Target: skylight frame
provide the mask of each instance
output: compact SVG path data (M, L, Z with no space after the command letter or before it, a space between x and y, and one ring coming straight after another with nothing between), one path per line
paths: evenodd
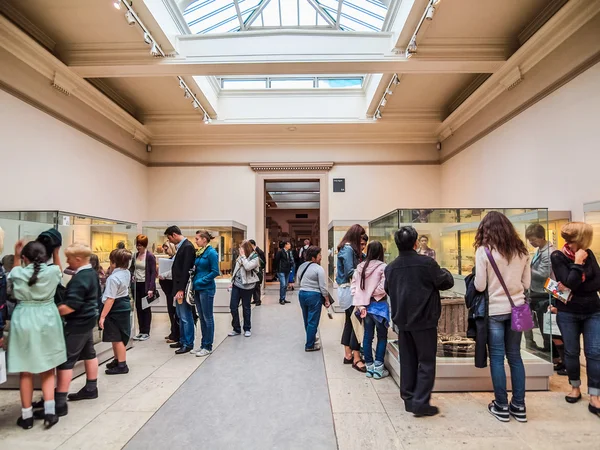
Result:
M295 76L289 75L287 76L283 75L281 76L267 76L263 77L257 76L230 76L216 77L220 90L227 92L269 91L296 90L302 90L308 92L321 92L325 90L329 90L343 92L352 92L364 90L367 80L365 75L321 75L311 76L301 75ZM312 80L312 87L273 87L273 81L279 82L290 81L307 81ZM342 87L320 86L320 82L331 81L352 81L355 80L360 80L360 85L356 86ZM232 84L246 82L264 82L266 87L260 88L237 88L225 87L226 83L231 82Z

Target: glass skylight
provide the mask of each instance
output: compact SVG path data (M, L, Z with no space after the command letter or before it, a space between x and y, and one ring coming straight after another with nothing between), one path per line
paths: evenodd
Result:
M361 76L339 77L321 76L316 77L304 76L284 76L282 77L250 77L246 78L242 77L219 77L220 87L225 90L250 90L273 89L357 89L362 88L364 78Z
M195 0L182 12L193 34L225 33L266 29L329 29L349 31L381 32L389 9L379 0Z

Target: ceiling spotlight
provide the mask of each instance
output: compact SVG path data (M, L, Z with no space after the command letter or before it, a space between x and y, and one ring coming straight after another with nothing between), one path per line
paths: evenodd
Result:
M381 107L385 107L385 106L387 103L387 99L384 97L381 102Z
M392 81L394 85L398 85L400 81L399 80L398 76L395 74L393 78L393 81Z
M430 6L427 10L425 18L428 20L432 20L434 16L435 12L435 8L434 6Z
M156 43L154 42L153 41L152 46L150 52L152 56L161 56L161 54Z
M191 95L189 91L187 90L185 90L184 97L185 98L191 98Z
M378 110L377 110L374 116L375 121L377 119L381 119L382 116L380 111Z
M179 85L180 88L185 90L186 88L184 81L181 79L180 78Z
M385 93L387 95L393 95L393 93L391 89L389 88L388 88Z
M211 119L207 114L205 114L204 119L204 123L207 124L211 123L212 120Z
M417 49L416 36L413 36L411 39L409 44L406 50L407 55L409 54L413 54L417 52Z
M199 107L199 103L197 101L193 101L192 104L194 109L198 109Z
M113 4L114 8L119 9L121 9L121 1L119 0L117 0L113 2Z
M153 39L151 37L148 33L144 33L144 42L147 44L151 44L153 43Z
M125 14L125 17L129 26L132 26L136 24L137 22L133 14L129 9Z

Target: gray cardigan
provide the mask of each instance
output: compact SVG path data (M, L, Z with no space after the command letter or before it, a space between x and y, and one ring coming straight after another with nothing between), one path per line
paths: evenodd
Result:
M543 297L547 298L549 294L544 291L544 285L547 279L552 276L551 254L556 250L552 244L548 243L546 246L538 250L531 261L531 279L530 296L539 298Z
M238 257L233 274L232 281L235 285L235 277L239 273L241 280L243 286L237 286L243 289L252 289L257 282L259 282L258 272L259 262L258 253L254 252L248 257L242 256Z

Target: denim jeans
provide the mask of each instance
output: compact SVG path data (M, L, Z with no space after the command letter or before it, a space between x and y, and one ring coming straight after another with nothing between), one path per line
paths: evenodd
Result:
M176 299L176 311L179 318L180 326L180 342L184 347L193 348L195 335L195 325L191 306L184 299L180 305Z
M387 343L387 328L383 322L376 320L374 315L368 313L363 322L364 326L363 347L364 357L366 364L373 364L374 362L383 363L385 355ZM377 332L377 342L375 356L375 360L373 360L373 343L375 332Z
M279 300L285 300L287 291L288 281L289 274L283 273L278 273L277 275L279 283L280 283L280 293Z
M232 317L232 327L234 331L241 332L239 311L240 299L242 303L243 315L243 327L244 331L251 331L251 301L254 288L246 290L247 289L242 289L234 285L231 290L230 309Z
M511 373L512 389L513 396L512 401L515 405L521 406L525 406L525 371L520 351L522 332L516 332L511 329L511 314L507 314L496 316L490 316L488 324L488 344L490 356L490 368L496 403L503 406L508 406L508 398L506 384L506 375L504 362L505 354L508 361Z
M577 388L581 385L580 374L580 340L581 334L583 334L584 346L584 352L586 359L586 367L588 379L588 391L590 395L596 396L600 395L600 312L589 314L579 314L559 311L557 315L557 323L561 332L564 345L564 351L565 355L564 362L568 373L570 385Z
M213 309L214 301L214 293L207 291L195 291L195 303L200 321L201 331L201 344L200 348L212 351L212 349L214 338L214 313Z
M288 283L294 283L295 281L295 271L296 269L294 265L293 264L288 278Z
M316 335L320 320L322 303L322 298L320 292L299 291L299 293L299 303L302 311L306 336L306 340L305 349L313 348L315 344Z

